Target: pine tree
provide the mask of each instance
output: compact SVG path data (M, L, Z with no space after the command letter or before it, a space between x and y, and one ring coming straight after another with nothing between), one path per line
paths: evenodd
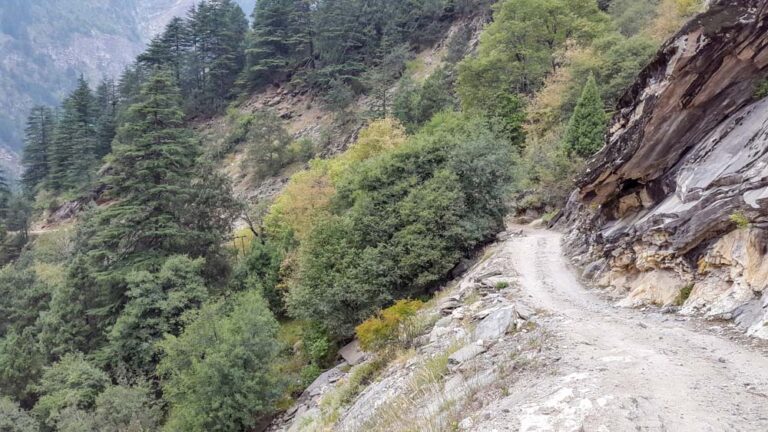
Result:
M185 126L178 87L174 85L173 71L161 69L154 72L143 85L136 103L127 108L125 121L119 129L113 145L110 175L103 180L111 187L107 196L114 201L111 205L97 208L83 218L76 241L76 254L69 272L68 284L75 288L66 294L65 303L76 305L88 318L73 328L70 338L80 340L78 347L87 342L85 352L103 343L103 334L117 319L126 299L126 277L134 270L157 271L171 255L186 255L192 258L204 257L206 266L217 266L220 246L231 229L231 224L238 211L226 182L199 160L200 146ZM78 321L67 312L55 320Z
M85 79L81 76L76 89L64 102L61 116L54 133L54 140L50 155L50 186L54 191L59 192L85 187L91 184L97 165L96 151L97 147L95 120L94 97Z
M183 246L186 236L179 220L179 214L193 197L191 185L196 159L201 152L184 125L178 88L174 84L173 73L166 69L155 72L142 87L140 101L128 108L127 121L118 131L113 150L112 175L105 180L112 188L109 195L118 202L98 212L97 218L100 228L91 241L95 247L89 253L98 255L96 262L121 264L148 261L177 252L184 253Z
M305 64L311 64L312 53L310 15L310 7L306 0L263 0L258 2L253 14L253 25L246 52L247 60L246 79L250 87L258 87L266 85L275 80L281 80L287 78L296 67Z
M114 81L110 79L105 79L96 90L95 101L96 116L95 120L96 144L96 157L99 161L111 151L112 141L116 133L116 121L118 100L117 87Z
M581 96L575 108L567 128L565 139L566 147L572 152L582 157L590 157L603 146L606 123L606 116L600 94L594 76L590 76L584 88Z
M0 223L2 223L3 227L7 228L8 217L9 213L9 207L12 196L11 190L8 181L8 177L4 168L0 167Z
M201 3L191 11L188 21L191 42L193 47L189 70L192 71L192 79L195 84L187 109L188 113L193 115L198 114L210 115L224 108L228 99L232 96L231 90L245 63L244 47L248 24L246 17L238 5L231 0L209 0Z
M163 67L169 68L173 72L177 85L182 88L182 94L184 91L186 78L183 74L184 66L191 47L190 32L187 24L182 18L176 17L171 20L167 25L163 33L152 40L149 45L146 51L139 56L137 60L141 64L150 68Z
M34 196L38 188L47 178L49 171L49 153L51 149L55 119L51 109L44 106L38 106L33 108L27 120L27 125L25 131L25 145L22 157L22 165L24 169L21 181L24 192L28 197Z
M357 78L365 69L365 58L362 50L368 47L376 47L376 32L371 30L368 24L371 17L364 17L359 0L327 0L320 3L314 15L315 19L313 24L316 37L315 47L318 60L318 69L314 78L315 84L327 88L332 81L336 79L348 83L356 82Z

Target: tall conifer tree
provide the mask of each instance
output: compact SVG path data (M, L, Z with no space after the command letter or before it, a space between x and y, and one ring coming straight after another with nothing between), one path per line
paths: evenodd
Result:
M118 102L117 87L114 81L110 79L105 79L99 86L96 91L95 100L95 107L96 115L95 119L96 145L96 159L99 160L108 154L111 150L112 141L116 133L116 121Z
M25 133L25 145L22 157L22 165L24 169L21 180L24 193L28 196L34 196L38 188L47 178L49 171L49 155L53 138L54 120L54 114L50 108L43 106L37 106L32 109L28 118Z
M569 122L565 139L568 150L582 157L590 157L603 146L606 123L606 116L601 97L594 76L590 76L585 86Z
M246 78L250 87L260 87L271 83L271 81L284 79L299 65L310 64L312 55L310 9L308 2L304 0L263 0L258 2L253 14L253 28L248 40Z
M97 261L109 263L127 263L150 260L177 252L182 254L185 237L184 227L180 225L178 215L192 196L191 183L194 173L195 161L200 153L199 147L192 139L190 132L184 126L179 93L171 71L164 69L155 72L143 86L139 102L128 108L127 121L118 131L113 152L112 175L105 180L112 188L109 195L118 202L101 211L97 217L102 228L95 235L95 245L103 245L90 252L105 256Z
M59 192L80 188L90 185L96 170L96 151L97 145L95 123L94 97L85 79L81 75L77 88L64 102L60 119L54 132L54 140L50 155L50 184L53 190Z

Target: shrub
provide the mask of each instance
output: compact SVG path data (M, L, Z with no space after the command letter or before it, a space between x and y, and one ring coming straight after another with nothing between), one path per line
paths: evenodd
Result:
M305 366L301 369L300 376L300 383L302 388L308 387L322 372L319 366L313 363Z
M675 305L682 306L687 300L690 296L692 292L694 285L693 283L686 285L682 287L675 301Z
M246 250L246 254L235 268L230 284L232 288L238 291L254 290L259 291L267 302L273 314L280 316L284 315L284 294L278 286L280 277L279 273L281 264L284 258L284 254L281 247L274 242L264 238L254 239Z
M423 84L419 85L407 77L402 79L394 97L393 106L393 114L406 128L409 132L413 132L439 112L456 107L456 98L453 92L454 80L454 73L452 69L444 67L437 70L428 77Z
M403 327L407 326L409 322L423 306L422 302L418 300L399 300L392 306L381 311L375 316L365 321L356 327L355 331L358 338L363 349L369 351L382 349L399 340L403 333Z
M254 115L249 113L243 113L236 109L229 109L227 115L227 121L230 131L224 139L222 147L216 151L216 156L220 157L230 152L246 141L252 125L255 119Z
M756 85L754 93L754 98L757 99L762 99L768 96L768 79L766 79L761 81Z
M317 326L313 326L304 330L303 339L303 347L310 361L314 364L321 366L326 365L329 355L332 350L332 344L329 340L326 332L322 330Z
M32 328L27 328L19 334L13 331L0 338L0 381L2 385L0 389L0 397L9 396L27 406L31 405L35 399L35 382L39 381L46 358L32 332Z
M743 229L749 227L750 223L749 219L747 217L743 212L737 211L729 216L729 220L735 224L739 229Z
M266 231L274 238L295 237L298 241L303 241L317 222L329 214L331 202L336 190L336 182L349 170L364 161L401 146L407 140L403 126L391 119L383 119L371 123L361 131L357 140L345 153L331 160L311 160L309 169L293 175L283 192L276 200L265 219Z
M292 162L307 162L315 155L315 145L311 138L303 137L292 142L289 146L287 151L288 155L288 159Z
M243 171L252 172L257 180L276 175L289 161L288 150L294 138L283 128L282 121L273 111L261 111L253 115L253 120L248 124L249 129L246 136L246 153L243 162Z
M297 279L287 297L288 311L296 318L321 322L335 337L343 338L352 334L355 326L395 299L420 295L444 279L462 256L497 232L502 226L506 210L503 199L511 174L512 146L489 129L485 119L444 112L437 116L414 137L401 146L342 172L336 185L337 191L324 216L313 223L299 250Z
M90 410L94 405L97 397L110 383L107 374L89 363L81 353L76 354L67 354L57 363L45 370L38 386L38 391L41 396L33 410L42 423L51 428L56 429L64 411L68 409Z
M97 397L94 414L99 431L111 432L130 431L145 431L156 430L160 420L160 413L152 398L150 390L143 386L110 386Z
M275 338L278 326L259 292L250 291L225 301L204 306L179 337L169 336L161 345L166 355L157 368L162 378L163 393L170 406L165 430L172 431L246 430L254 426L260 417L272 412L276 402L282 393L281 387L273 373L273 363L278 351L278 345Z
M22 409L13 401L9 398L5 397L0 397L0 431L7 432L38 432L40 429L39 424L26 412Z

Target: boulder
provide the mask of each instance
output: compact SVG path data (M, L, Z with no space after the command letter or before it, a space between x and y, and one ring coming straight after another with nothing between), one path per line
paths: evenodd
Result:
M353 366L358 364L365 360L366 355L361 349L358 340L354 340L339 350L340 355L348 364Z
M474 333L474 340L484 340L492 342L498 339L506 334L517 318L517 314L514 306L508 306L501 309L496 310L492 312L478 323Z
M449 356L448 360L448 364L453 366L462 364L466 362L487 351L488 350L484 346L472 343L465 346Z

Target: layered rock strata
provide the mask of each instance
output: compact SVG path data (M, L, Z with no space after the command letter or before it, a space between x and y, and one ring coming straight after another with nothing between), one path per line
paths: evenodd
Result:
M624 306L646 303L680 307L683 313L702 313L712 317L733 319L753 335L768 338L768 255L768 97L768 0L718 0L668 41L621 99L611 123L605 148L589 163L558 224L570 227L565 243L574 261L584 267L584 276L621 294Z

